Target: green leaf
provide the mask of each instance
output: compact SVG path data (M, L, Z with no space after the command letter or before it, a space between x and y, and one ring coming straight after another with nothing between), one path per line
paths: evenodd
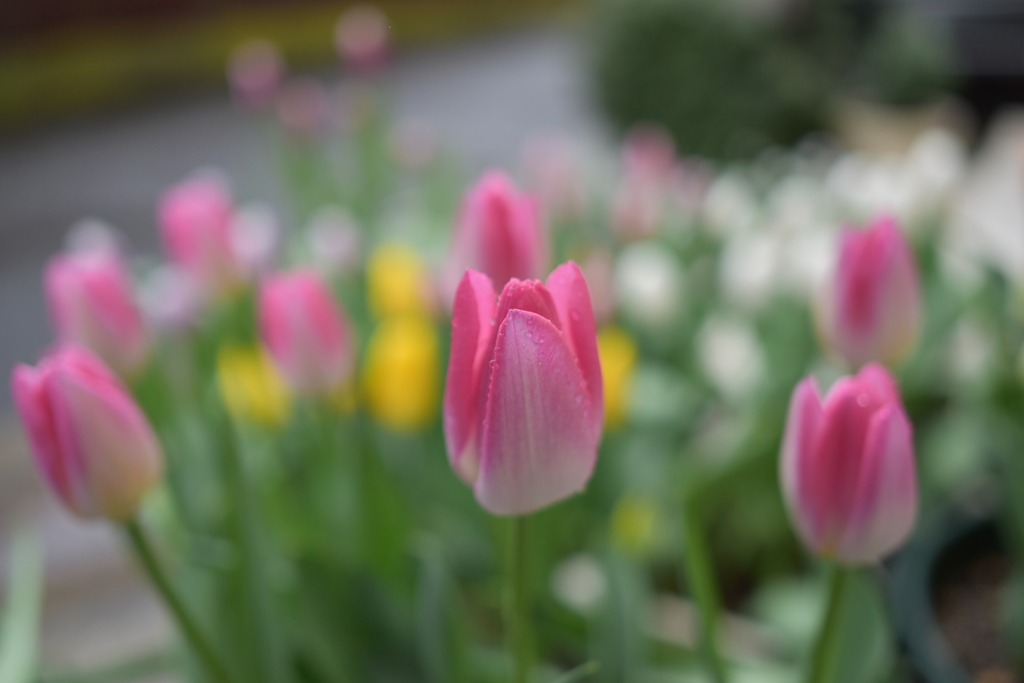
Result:
M42 598L43 580L42 552L37 538L32 532L20 531L12 540L7 604L5 608L0 629L0 681L7 683L28 683L35 679L37 665L38 631Z

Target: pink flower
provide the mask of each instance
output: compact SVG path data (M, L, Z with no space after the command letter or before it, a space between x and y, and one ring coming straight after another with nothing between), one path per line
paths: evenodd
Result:
M231 54L227 66L227 78L235 99L243 105L255 108L261 108L270 104L279 87L286 70L284 60L276 46L267 40L253 39L238 45Z
M875 562L899 547L913 530L917 509L917 488L911 426L905 413L896 384L882 365L868 364L857 375L840 378L822 402L814 379L808 376L798 384L792 396L781 453L780 476L783 494L797 533L807 547L815 553L849 565Z
M144 415L121 383L99 359L81 347L67 346L47 356L35 368L24 365L16 366L12 376L12 390L16 406L28 436L37 464L54 492L73 513L82 517L104 517L121 521L133 517L142 498L160 477L162 470L161 449Z
M212 173L196 175L168 189L161 198L158 208L158 220L165 249L171 260L191 275L205 294L213 298L233 289L241 282L242 276L235 256L232 233L233 203L229 190L221 178Z
M476 269L486 274L500 288L512 278L524 279L541 277L546 266L547 256L547 236L540 215L537 201L531 196L521 193L503 172L489 171L465 194L458 218L447 268L446 291L451 296L467 268Z
M116 252L108 249L95 249L87 251L70 252L52 257L45 271L45 287L50 313L60 340L85 346L105 361L122 377L129 377L138 371L147 359L149 348L149 339L128 277Z
M595 325L586 281L576 263L568 262L555 269L544 284L535 280L509 280L497 301L491 281L484 273L467 270L456 293L452 325L452 342L444 401L444 428L451 466L473 490L480 505L497 515L521 515L543 508L582 490L592 474L603 424L603 386L596 340Z
M353 366L353 343L348 321L329 290L316 272L311 270L295 270L273 275L267 278L261 286L258 305L259 323L262 339L277 367L294 390L306 394L325 394L350 378Z
M368 73L377 70L387 61L389 50L389 37L390 27L387 18L381 10L372 5L355 5L345 11L339 18L335 27L334 40L337 53L351 69L361 73Z
M330 98L323 85L312 77L302 77L293 79L283 85L278 97L276 108L278 120L287 135L297 142L311 142L330 128L333 116Z
M921 321L921 298L918 272L914 256L893 218L884 217L876 220L863 231L844 229L841 236L839 259L834 279L817 306L817 322L821 336L827 345L854 368L872 360L895 364L907 355L915 344Z

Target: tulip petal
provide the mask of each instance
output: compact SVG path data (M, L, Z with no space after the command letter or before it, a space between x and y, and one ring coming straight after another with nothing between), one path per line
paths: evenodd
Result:
M806 493L812 509L816 510L814 536L822 544L815 549L827 553L833 552L841 530L850 516L855 492L851 482L857 481L870 419L879 406L871 394L853 377L843 377L832 387L823 404L823 422L807 468L808 476L807 489L800 488Z
M482 370L489 357L497 297L490 279L480 272L467 269L458 287L453 307L451 347L444 398L444 428L450 464L463 480L472 485L476 478L479 459L477 425L479 421L480 386Z
M78 496L73 483L81 474L77 471L69 471L68 463L61 457L60 445L56 437L55 420L46 389L45 375L50 372L49 368L36 369L25 365L18 365L12 374L12 393L19 415L24 426L37 463L48 483L62 501L77 512Z
M915 523L917 508L916 470L913 451L911 426L899 405L891 403L884 406L873 415L869 426L851 511L836 551L837 558L848 563L866 563L876 561L893 551L908 537Z
M856 375L858 384L870 393L875 404L882 405L892 402L902 407L902 400L898 386L884 366L877 363L868 363Z
M569 261L556 268L547 279L546 285L554 300L562 326L563 335L574 354L587 388L591 411L592 426L599 434L603 425L604 406L602 372L598 351L594 315L587 283L582 272L576 263Z
M816 381L812 376L808 376L797 385L791 397L780 457L780 481L784 499L797 532L806 545L812 548L818 548L822 540L819 536L824 526L823 513L812 505L813 500L810 488L813 484L812 459L818 434L822 426L823 416L821 401Z
M479 476L474 487L477 499L484 508L497 515L522 515L549 505L583 489L593 470L597 454L597 438L593 432L587 388L572 353L560 332L549 320L538 314L520 310L512 310L501 325L495 350L483 434Z
M504 287L499 298L495 320L499 326L512 309L532 312L542 316L551 322L559 332L563 329L557 306L551 293L544 284L536 280L525 280L511 279Z
M162 469L160 449L148 423L138 407L121 386L94 381L82 373L58 370L51 386L51 396L59 424L58 431L69 452L76 453L81 460L85 486L91 494L89 513L117 520L128 520L136 511L141 498L159 477Z

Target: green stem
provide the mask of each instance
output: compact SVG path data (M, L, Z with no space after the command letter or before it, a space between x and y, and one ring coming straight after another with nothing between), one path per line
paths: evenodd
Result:
M718 618L720 609L718 595L711 559L701 527L694 501L695 496L689 495L684 511L684 530L686 543L684 556L687 581L698 608L700 625L699 640L699 649L711 676L715 683L724 683L727 679L724 666L718 651L717 643Z
M806 681L810 683L828 683L834 679L843 596L849 570L839 566L834 566L830 569L828 601L824 620L812 653L811 663Z
M240 550L239 576L251 620L249 626L252 642L259 664L257 674L262 681L281 681L287 677L286 666L283 661L279 639L275 638L271 621L271 609L265 578L261 569L265 566L258 547L252 502L243 462L232 426L228 423L224 447L227 463L227 482L234 507L231 516L233 534Z
M125 524L127 535L135 552L144 568L174 616L183 633L198 656L209 676L216 683L234 683L220 659L188 612L160 566L137 520L133 519Z
M513 683L528 683L530 664L530 643L529 604L527 568L527 519L524 515L510 518L509 533L509 562L508 595L506 606L506 626L508 633L508 647L513 660Z

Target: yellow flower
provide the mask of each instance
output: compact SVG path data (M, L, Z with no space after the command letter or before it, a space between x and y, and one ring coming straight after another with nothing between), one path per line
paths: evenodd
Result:
M429 309L429 275L423 262L411 247L398 243L388 243L379 247L371 254L367 267L367 282L368 298L371 310L379 318L395 315L408 314L426 314Z
M649 551L654 542L658 514L655 501L648 497L632 494L627 494L619 499L614 508L611 517L611 537L614 545L623 551L639 555Z
M407 315L387 318L378 326L369 342L363 374L363 386L367 407L372 416L383 424L397 430L415 430L428 424L437 412L440 395L439 341L436 329L427 317Z
M637 361L638 351L635 341L625 330L613 326L602 329L598 335L598 348L604 384L606 426L611 427L620 426L624 421L628 405L630 388Z
M271 426L281 426L288 417L290 398L288 389L265 351L259 347L225 346L219 350L217 360L217 383L222 398L230 414L237 419L248 420Z

